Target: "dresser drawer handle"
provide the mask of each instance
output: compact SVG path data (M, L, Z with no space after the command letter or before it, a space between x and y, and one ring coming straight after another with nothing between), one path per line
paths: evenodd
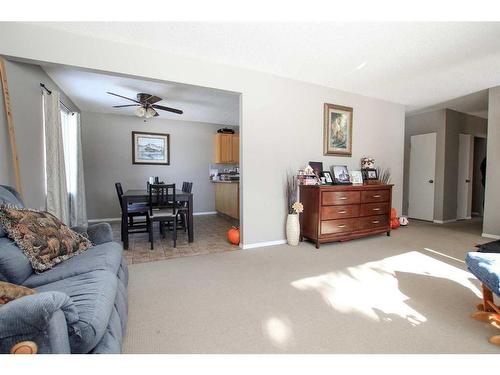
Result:
M349 198L345 197L339 197L339 200L346 200Z
M373 208L373 211L378 211L381 209L379 208Z
M380 195L376 194L378 195L373 195L373 198L379 198L382 196Z
M381 221L377 220L372 221L373 224L377 224Z
M343 228L347 226L344 224L342 224L337 226L340 228Z
M348 212L345 210L341 210L343 211L338 211L339 214L344 214Z

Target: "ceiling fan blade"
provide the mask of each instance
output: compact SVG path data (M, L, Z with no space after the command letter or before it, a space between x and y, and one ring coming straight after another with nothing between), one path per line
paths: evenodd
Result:
M155 113L154 117L158 117L159 116L158 112L155 111Z
M140 102L134 99L128 98L121 95L110 92L107 92L108 94L119 97L125 99L132 101L136 103L140 103Z
M153 108L158 109L175 113L179 114L183 114L183 111L178 109L167 107L159 105L152 105Z
M162 98L156 96L151 94L143 93L138 93L137 96L137 100L142 103L146 103L153 104L162 100Z
M151 104L157 103L158 102L162 100L162 98L152 95L151 97L146 100Z
M113 106L113 108L131 107L140 106L140 104L131 104L129 105L121 105Z

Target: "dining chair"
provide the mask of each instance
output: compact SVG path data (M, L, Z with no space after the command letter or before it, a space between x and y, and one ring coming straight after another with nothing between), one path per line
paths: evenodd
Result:
M126 229L129 234L136 233L147 233L149 229L149 214L148 205L144 203L132 203L127 206L127 218ZM122 184L119 182L115 183L115 187L119 201L120 208L122 220L123 220L123 201L122 199L123 195L123 191ZM123 242L124 233L123 231L124 227L122 224L121 229L121 239ZM133 219L138 217L142 217L146 219L139 221Z
M188 204L185 200L184 202L179 202L179 206L178 210L179 216L178 215L179 222L181 226L184 230L184 232L186 232L188 225L187 217L188 213ZM191 182L183 182L182 191L184 192L191 193L192 191L193 183Z
M172 223L173 227L173 247L176 248L177 234L177 223L178 209L179 207L176 201L176 184L149 184L149 238L151 245L151 250L154 250L154 229L153 231L154 222L159 222L160 231L165 239L165 223Z

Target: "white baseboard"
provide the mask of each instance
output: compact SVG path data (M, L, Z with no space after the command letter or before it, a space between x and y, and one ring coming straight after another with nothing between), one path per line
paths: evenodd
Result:
M269 241L267 242L261 242L249 244L244 244L239 246L243 249L250 249L263 247L279 245L285 244L287 243L286 239L282 239L284 240Z
M210 215L214 215L218 213L215 211L211 211L209 212L199 212L193 213L193 216L197 216Z
M107 222L112 222L121 221L121 218L104 218L100 219L88 219L88 223L92 223Z
M89 224L90 223L107 222L112 222L121 221L121 217L114 217L116 218L112 218L92 219L88 219ZM197 212L193 213L193 216L214 215L218 213L215 211L212 211L208 212Z
M482 237L493 239L500 239L500 235L489 234L487 233L482 233Z
M439 224L443 224L457 221L457 219L449 219L447 220L433 220L433 222Z

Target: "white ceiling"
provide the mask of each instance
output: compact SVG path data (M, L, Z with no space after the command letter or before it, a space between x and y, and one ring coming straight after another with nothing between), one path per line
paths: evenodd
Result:
M418 110L409 112L408 114L411 115L423 112L447 108L472 115L487 119L488 117L488 90L481 90L481 91L457 98L428 107Z
M206 60L268 72L277 75L319 84L407 105L409 111L425 107L500 84L500 22L454 23L263 23L185 23L181 22L147 23L81 23L37 23L43 26L104 39L148 47Z
M145 80L116 75L99 73L67 67L49 65L42 67L53 80L71 99L82 111L128 115L134 116L135 107L113 108L114 105L135 104L129 101L107 94L108 91L127 97L135 99L137 94L141 92L156 95L164 100L156 103L157 104L184 110L183 114L179 114L158 110L161 119L169 119L202 122L234 126L239 126L239 94L230 92L183 84Z

